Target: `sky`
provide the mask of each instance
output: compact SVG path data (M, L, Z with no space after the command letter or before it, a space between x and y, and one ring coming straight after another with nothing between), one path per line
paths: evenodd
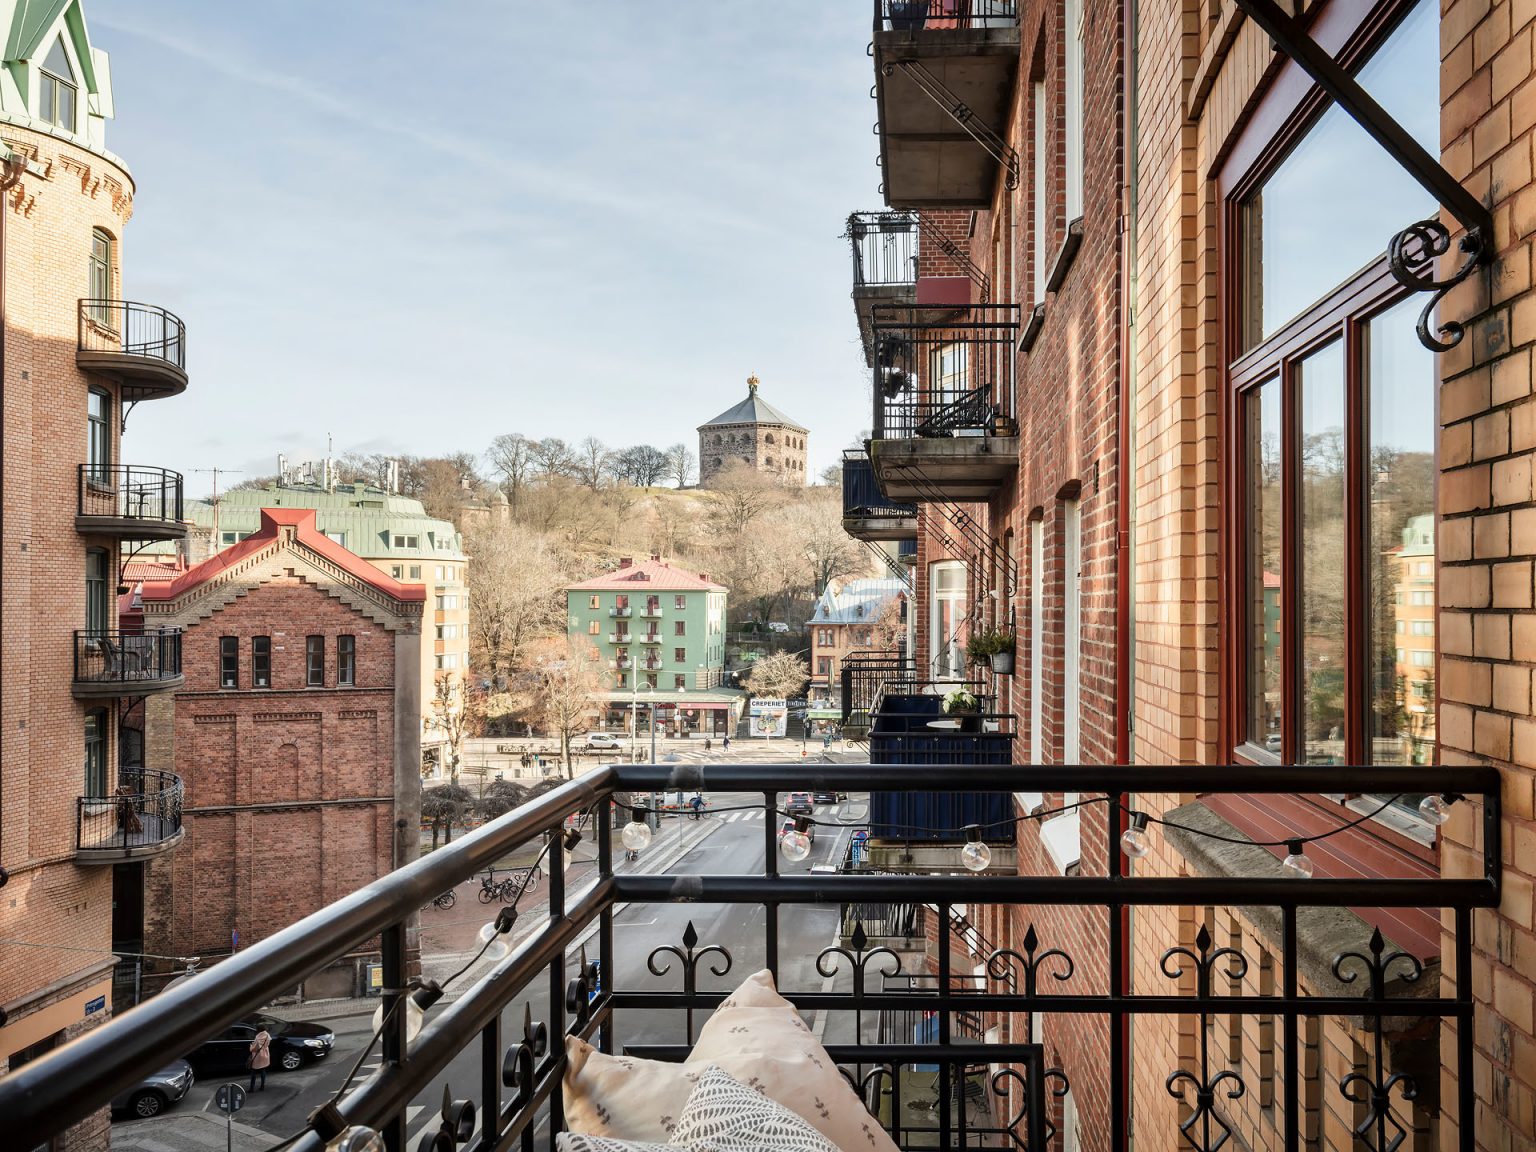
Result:
M810 476L829 466L870 421L869 386L858 344L844 218L881 205L866 0L642 4L627 0L263 0L258 5L186 0L87 0L92 44L110 53L116 117L106 124L107 148L125 160L137 185L122 255L123 296L168 307L187 323L189 387L181 397L141 405L128 417L123 459L186 472L190 495L211 489L210 468L233 470L220 484L276 471L276 458L320 459L331 434L337 452L482 453L498 433L697 447L695 427L742 399L755 372L764 398L809 430Z

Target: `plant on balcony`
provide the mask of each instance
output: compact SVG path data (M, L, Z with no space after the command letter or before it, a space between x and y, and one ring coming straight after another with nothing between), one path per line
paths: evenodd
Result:
M921 29L927 18L929 7L929 0L890 0L889 15L892 30L909 31Z
M993 672L1000 675L1013 675L1016 640L1013 632L1005 629L985 628L972 633L967 644L967 654L971 663L978 665L989 665Z
M944 696L942 706L943 712L948 715L974 715L979 714L980 706L977 697L973 694L963 689L959 689L948 693Z

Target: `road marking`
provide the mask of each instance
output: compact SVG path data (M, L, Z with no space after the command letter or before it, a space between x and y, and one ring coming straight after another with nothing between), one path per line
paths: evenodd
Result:
M633 927L654 925L658 922L656 918L644 921L614 921L614 927Z

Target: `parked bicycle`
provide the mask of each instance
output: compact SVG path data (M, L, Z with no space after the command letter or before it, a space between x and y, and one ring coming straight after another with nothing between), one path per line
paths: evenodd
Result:
M444 910L451 909L454 905L456 901L456 894L454 890L450 889L433 898L431 902L433 906Z
M543 875L541 865L528 868L513 868L499 880L493 867L482 879L482 886L478 894L479 901L486 905L498 899L505 903L513 902L520 892L535 890Z

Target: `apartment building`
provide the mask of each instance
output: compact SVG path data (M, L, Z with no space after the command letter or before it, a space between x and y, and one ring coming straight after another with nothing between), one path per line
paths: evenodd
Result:
M7 66L0 74L0 128L4 197L0 218L3 286L3 543L0 594L5 626L0 688L0 1068L14 1070L113 1014L116 959L142 950L130 923L146 860L178 850L181 785L173 773L149 773L118 738L123 717L181 684L180 635L172 629L120 630L114 609L123 563L141 542L182 537L182 476L152 464L127 464L134 406L179 395L188 386L184 325L158 303L134 302L122 244L137 187L124 162L106 148L105 123L114 113L107 54L94 45L78 2L3 6ZM61 1137L57 1147L105 1146L106 1110Z
M810 695L834 703L840 703L842 661L850 653L904 647L907 622L907 584L895 578L831 580L819 598L806 625L810 643Z
M148 866L143 901L143 950L157 956L200 956L206 963L252 944L417 857L421 794L420 661L426 586L397 581L321 532L313 508L264 508L257 530L170 580L145 582L141 597L145 630L174 629L183 637L185 684L153 700L146 711L145 769L175 776L184 786L184 847L172 857ZM350 957L305 984L307 998L362 994L367 953ZM162 962L145 979L152 989L176 969Z

